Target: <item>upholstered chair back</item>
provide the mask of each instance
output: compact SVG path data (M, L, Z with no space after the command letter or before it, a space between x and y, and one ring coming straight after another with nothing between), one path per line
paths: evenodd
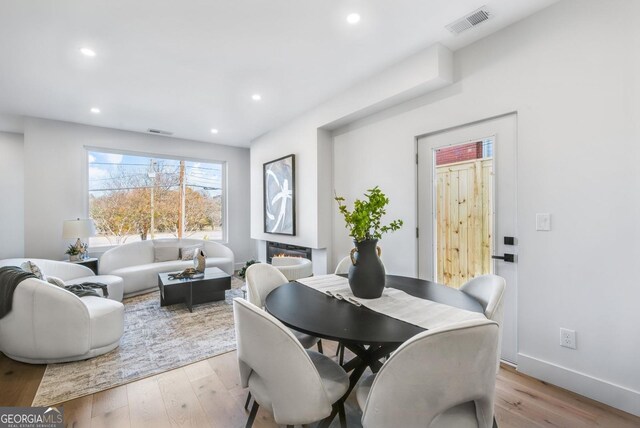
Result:
M500 360L502 336L502 327L504 315L504 297L506 289L506 282L504 278L496 275L489 274L476 277L460 287L460 290L476 299L483 306L485 317L498 323L500 332L499 337L497 360L498 368Z
M280 286L289 282L285 276L276 268L266 263L257 263L252 265L246 270L247 292L247 298L251 303L260 308L264 307L266 296L273 290Z
M131 266L148 264L154 262L154 244L153 240L146 240L122 245L109 249L100 257L99 266L100 273L109 273L115 270Z
M363 424L364 428L403 427L427 427L444 412L464 403L474 404L476 424L468 424L463 413L448 426L476 426L486 428L492 427L496 368L495 364L498 339L498 324L490 320L473 320L427 331L413 337L394 352L375 377L363 410Z
M0 267L9 266L15 266L20 267L25 261L30 261L37 265L45 276L53 276L61 279L65 281L71 280L77 278L89 276L93 276L94 274L92 270L82 265L65 262L46 259L28 258L16 258L12 259L8 259L0 260Z
M261 384L268 393L268 402L259 402L265 397L253 396L262 407L271 408L275 421L286 421L286 424L302 424L321 419L331 412L331 404L324 389L320 376L309 356L295 336L280 321L251 303L239 298L234 298L234 312L237 346L237 352L242 386L247 387L254 382Z
M334 273L337 275L340 274L348 274L349 270L350 267L352 263L349 256L346 256L339 262L336 268Z

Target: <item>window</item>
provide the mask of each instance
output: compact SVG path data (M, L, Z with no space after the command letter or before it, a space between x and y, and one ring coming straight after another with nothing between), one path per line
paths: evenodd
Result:
M94 151L88 151L89 214L96 224L97 236L90 238L90 247L119 245L140 240L163 238L196 238L214 240L224 240L224 163L195 161Z

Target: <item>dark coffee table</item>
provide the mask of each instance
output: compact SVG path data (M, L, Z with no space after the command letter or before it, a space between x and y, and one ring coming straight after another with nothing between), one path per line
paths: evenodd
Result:
M215 268L206 268L203 276L174 280L169 278L169 274L174 274L179 272L158 273L158 284L160 291L160 302L161 306L166 306L181 303L185 303L191 313L193 305L203 303L222 300L225 300L225 290L231 290L231 276L220 269Z

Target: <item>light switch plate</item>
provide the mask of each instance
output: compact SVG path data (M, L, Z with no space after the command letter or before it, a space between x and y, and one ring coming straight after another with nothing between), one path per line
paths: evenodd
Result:
M537 213L536 216L536 230L539 231L550 231L551 229L551 215L548 213Z

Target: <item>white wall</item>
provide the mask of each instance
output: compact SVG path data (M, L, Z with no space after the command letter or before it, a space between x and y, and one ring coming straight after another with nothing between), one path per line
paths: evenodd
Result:
M385 108L395 102L399 102L448 84L452 79L451 52L442 46L435 45L374 76L288 124L251 142L251 238L264 241L270 240L313 248L326 248L331 246L332 210L334 208L331 165L331 136L328 130L347 120L354 120ZM275 235L263 233L263 206L262 167L264 163L291 153L296 154L296 236ZM324 266L316 272L323 273L328 268Z
M24 253L24 163L23 136L19 134L0 132L0 194L2 198L0 205L0 259L16 257L22 257Z
M513 111L518 111L518 223L519 255L518 274L519 370L625 410L640 415L640 372L637 361L640 354L639 314L640 288L633 268L640 259L640 167L640 28L634 22L640 11L640 2L629 0L591 1L566 0L498 33L454 53L455 84L447 88L347 126L334 133L334 182L337 192L353 199L372 186L378 184L391 198L389 218L400 217L406 221L403 230L383 237L384 262L392 273L414 275L417 268L415 245L416 209L415 136ZM335 213L333 263L351 247L339 218ZM559 347L559 327L576 329L578 350ZM535 232L535 212L552 213L552 232Z
M64 257L64 249L68 243L60 238L64 219L87 216L87 160L85 147L102 148L171 156L180 156L208 160L225 161L227 165L227 186L228 245L234 252L237 263L255 257L255 248L249 236L249 153L248 149L150 135L41 119L27 119L25 123L24 145L25 195L25 254L30 257L60 259Z

